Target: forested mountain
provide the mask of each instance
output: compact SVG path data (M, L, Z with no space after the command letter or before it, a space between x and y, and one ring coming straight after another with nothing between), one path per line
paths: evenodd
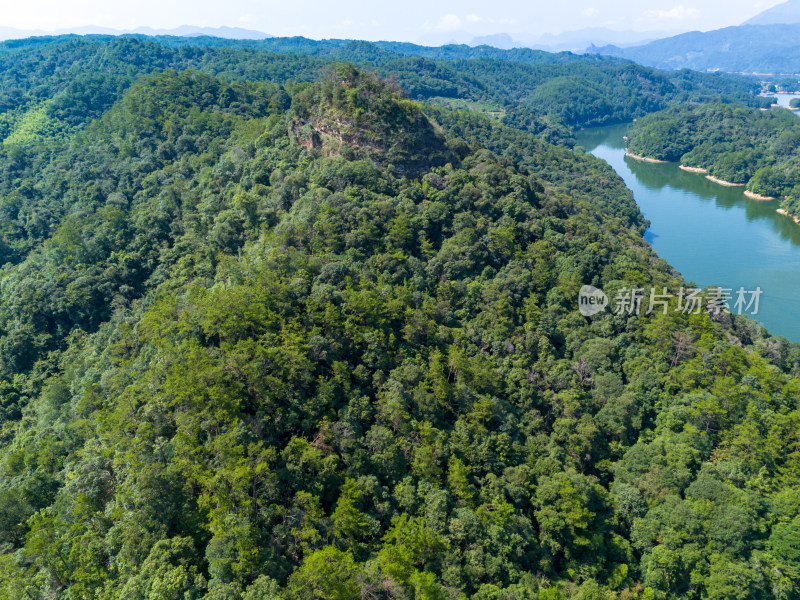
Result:
M138 27L134 29L123 30L106 27L88 25L63 29L52 31L21 29L10 27L0 26L0 40L29 38L35 36L46 36L76 34L81 35L113 35L136 34L150 36L165 35L187 37L207 36L219 38L238 39L265 39L273 36L260 31L238 27L223 26L219 27L204 27L188 25L184 25L169 29L156 29L149 27Z
M713 176L728 182L747 185L748 190L758 195L781 198L783 208L794 214L800 213L800 120L788 110L782 109L763 111L733 104L699 104L673 107L638 120L629 130L629 149L636 154L663 160L679 162L686 166L705 169Z
M700 74L687 71L668 74L617 60L549 53L524 49L507 51L486 47L451 46L427 48L410 44L339 41L316 42L302 38L276 38L260 41L195 38L87 37L65 36L56 38L36 38L0 43L0 113L15 110L18 118L26 108L39 108L50 99L75 104L73 119L93 118L117 99L136 77L143 73L192 68L232 80L309 81L317 78L323 66L339 61L351 61L394 78L413 99L452 99L491 106L499 113L506 112L510 124L542 130L552 128L553 140L565 137L562 125L573 127L628 121L673 103L722 97L755 105L759 100L752 94L759 88L756 80ZM92 86L91 97L81 96L86 78L102 80L100 85Z
M504 123L480 114L414 101L402 89L430 67L461 74L471 94L498 64L509 65L509 80L526 69L516 63L402 58L375 65L382 74L400 66L394 80L330 59L231 48L171 47L137 40L93 41L68 39L4 46L0 72L3 137L0 155L0 598L138 600L563 599L798 598L800 586L799 349L739 315L666 311L580 316L576 296L584 283L603 288L611 299L628 287L677 289L687 284L643 242L644 221L624 184L605 162L554 144L509 101ZM682 83L647 70L673 95L710 93L705 82L728 82L684 73Z
M620 48L614 46L596 47L591 50L603 55L623 58L659 69L693 69L701 71L723 71L735 73L786 74L800 75L800 59L796 51L797 41L800 36L800 23L788 24L750 25L734 26L706 32L694 31L658 40L639 46Z

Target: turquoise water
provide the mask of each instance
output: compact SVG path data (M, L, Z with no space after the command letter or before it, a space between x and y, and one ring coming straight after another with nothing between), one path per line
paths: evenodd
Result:
M607 161L625 181L645 217L652 223L644 236L656 252L678 270L689 281L701 287L716 285L735 290L742 286L748 291L758 286L763 290L758 314L753 317L767 327L771 333L800 343L800 227L789 218L775 213L778 201L758 201L745 198L742 188L725 187L708 181L703 175L681 171L676 164L655 164L638 161L624 156L626 124L588 130L578 133L578 141L588 152Z

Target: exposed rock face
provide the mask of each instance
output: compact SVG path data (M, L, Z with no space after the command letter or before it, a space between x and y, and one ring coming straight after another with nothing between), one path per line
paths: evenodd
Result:
M350 158L370 160L380 165L393 167L397 172L413 176L432 167L443 165L455 159L442 134L432 122L422 113L417 104L403 97L398 89L389 82L380 80L376 75L364 73L343 65L330 75L322 84L311 87L295 99L293 106L296 116L289 130L306 149L316 148L326 156L345 155Z

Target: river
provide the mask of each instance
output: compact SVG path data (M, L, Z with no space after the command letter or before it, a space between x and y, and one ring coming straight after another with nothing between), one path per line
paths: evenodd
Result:
M758 201L745 198L742 188L725 187L708 181L703 175L681 171L676 163L657 164L638 161L624 156L626 124L586 130L578 134L578 143L590 153L607 161L625 181L645 217L652 223L644 236L659 255L681 272L685 279L701 287L716 285L734 290L743 286L746 290L763 289L758 314L753 316L773 334L800 343L800 227L789 218L775 213L779 201Z

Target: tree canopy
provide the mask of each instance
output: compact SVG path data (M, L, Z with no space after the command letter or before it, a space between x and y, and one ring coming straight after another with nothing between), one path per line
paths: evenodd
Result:
M598 159L480 114L416 102L395 83L350 64L334 64L305 84L277 74L314 63L286 54L267 66L235 54L255 49L214 49L214 56L251 69L276 69L268 81L210 74L202 63L181 71L152 66L172 53L194 61L202 50L125 40L97 46L131 65L131 79L110 79L77 65L70 76L53 67L52 89L36 91L37 75L3 95L10 126L0 157L0 598L307 600L392 599L537 599L798 598L800 349L739 315L678 312L580 316L576 299L583 283L603 288L610 296L626 287L687 285L643 240L644 220L620 178ZM39 41L4 50L23 64L23 52L48 52L56 65L62 54ZM39 58L26 68L47 70Z

